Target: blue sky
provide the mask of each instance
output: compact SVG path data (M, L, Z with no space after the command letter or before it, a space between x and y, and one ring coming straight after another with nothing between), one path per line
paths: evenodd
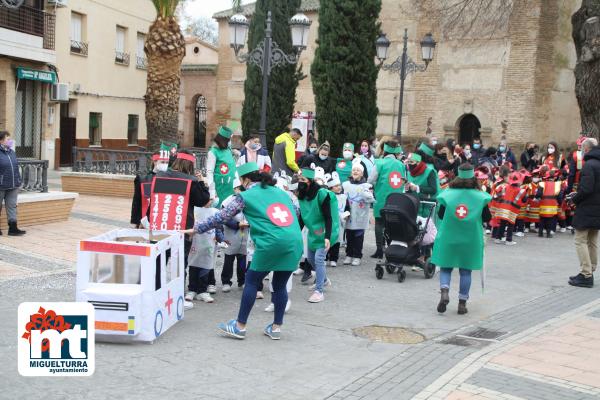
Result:
M202 15L203 16L212 17L213 13L231 8L231 0L187 0L184 11L186 15L194 17ZM241 4L245 4L253 2L253 0L243 0Z

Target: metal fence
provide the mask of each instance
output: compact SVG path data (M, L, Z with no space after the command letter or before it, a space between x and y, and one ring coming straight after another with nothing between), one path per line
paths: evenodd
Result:
M137 151L113 150L109 149L73 147L73 172L86 172L125 175L145 174L149 172L151 167L151 152L141 150ZM193 149L192 152L196 157L196 167L205 172L206 158L206 151L199 149Z
M55 16L47 13L41 10L23 5L17 9L13 9L5 7L0 7L0 27L33 35L39 36L44 38L44 48L49 49L54 49L55 25Z
M48 186L47 181L49 160L18 159L18 165L23 182L21 189L22 191L33 192L48 192Z

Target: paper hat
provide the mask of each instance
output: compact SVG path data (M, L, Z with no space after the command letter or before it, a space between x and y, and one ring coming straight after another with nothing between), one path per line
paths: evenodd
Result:
M152 156L152 160L153 162L162 161L169 161L169 153L170 152L162 150L164 151L161 151L157 154L153 154Z
M433 157L434 153L434 151L430 146L425 143L421 143L417 150L419 150L423 153L431 157Z
M217 134L227 139L230 139L233 133L233 131L229 128L225 126L220 126Z
M519 172L523 177L530 177L533 175L526 169L522 168Z
M259 170L259 168L256 162L248 162L246 163L241 165L237 167L237 171L239 176L242 177L251 173Z
M330 188L341 184L341 182L337 173L338 172L333 172L330 177L330 178L327 182L327 186Z
M580 136L576 142L577 146L581 146L583 143L587 138L588 137L581 135L583 136Z
M300 171L302 171L302 176L308 179L314 180L315 176L315 171L312 169L304 168Z
M395 147L390 146L389 144L385 143L383 148L384 152L391 154L401 154L402 152L402 147L399 145Z
M475 174L474 169L468 169L466 170L458 169L458 177L464 179L469 179L474 178Z
M193 163L197 162L196 161L196 156L192 154L190 154L179 152L176 157L177 159L181 159L189 161Z
M522 175L518 172L514 172L509 175L509 182L512 183L521 183L522 181Z
M343 150L349 150L353 152L354 150L354 144L350 143L344 143L343 148Z
M418 154L414 153L411 153L408 158L408 161L413 161L418 163L422 161L422 157Z
M174 142L162 141L161 140L160 150L163 150L170 151L174 148L176 152L178 148L178 144Z

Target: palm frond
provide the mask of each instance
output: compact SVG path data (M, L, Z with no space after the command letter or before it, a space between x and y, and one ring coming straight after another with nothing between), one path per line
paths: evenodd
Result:
M151 0L156 9L157 13L157 17L165 18L174 16L176 11L177 7L181 0Z
M232 0L232 7L235 12L240 12L241 10L241 0Z

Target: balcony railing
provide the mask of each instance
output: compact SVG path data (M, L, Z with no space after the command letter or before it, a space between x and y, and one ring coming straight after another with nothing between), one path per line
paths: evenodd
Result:
M71 40L70 45L70 50L71 54L75 54L83 56L87 56L88 54L88 43L84 42Z
M116 64L125 65L129 65L130 57L129 53L123 52L117 52L119 51L115 52L115 62Z
M55 32L55 16L38 9L26 6L22 6L16 9L12 9L5 7L0 7L0 27L16 31L41 37L44 39L43 46L46 49L54 50Z
M18 164L23 183L21 189L22 191L35 192L48 192L47 175L49 160L18 159Z
M152 153L145 151L130 151L95 148L89 148L73 147L73 172L86 172L112 174L126 175L145 174L149 172L151 165L151 159ZM206 151L192 150L196 157L196 167L204 171L206 163Z
M146 57L141 56L137 56L136 59L136 68L139 69L143 69L143 70L147 69L147 61Z

